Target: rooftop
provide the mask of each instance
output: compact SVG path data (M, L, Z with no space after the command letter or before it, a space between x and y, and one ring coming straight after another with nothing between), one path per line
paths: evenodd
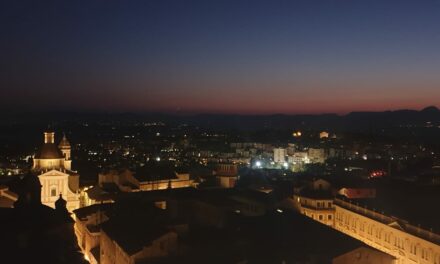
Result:
M94 214L100 210L101 211L110 212L114 207L114 203L105 203L103 204L96 204L85 207L80 208L73 211L77 218L82 219L83 219L92 214Z
M130 255L140 251L144 247L149 245L156 239L171 231L163 224L162 214L162 210L152 207L143 207L143 210L139 210L139 207L132 207L137 210L132 210L132 208L124 208L125 212L114 216L108 221L101 225L103 231L113 240L126 252ZM128 213L131 217L126 217Z

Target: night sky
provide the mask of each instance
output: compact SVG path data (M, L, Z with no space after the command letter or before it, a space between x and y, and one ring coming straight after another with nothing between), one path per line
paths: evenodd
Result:
M31 110L129 111L144 112L152 111L190 113L338 113L365 110L419 109L429 105L438 105L440 101L440 1L376 1L372 0L274 1L158 0L126 1L95 0L31 1L5 0L0 3L0 106L12 109Z

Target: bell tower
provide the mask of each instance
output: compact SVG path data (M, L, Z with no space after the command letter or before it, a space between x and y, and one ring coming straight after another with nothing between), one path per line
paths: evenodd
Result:
M71 147L70 143L67 139L65 134L64 134L62 139L58 146L62 153L64 158L64 165L65 169L70 170L71 170Z
M44 132L44 143L47 144L54 144L55 133L53 131L49 130L49 131Z

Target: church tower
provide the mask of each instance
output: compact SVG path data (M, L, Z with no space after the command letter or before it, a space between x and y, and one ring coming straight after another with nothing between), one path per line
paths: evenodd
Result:
M58 146L64 157L64 168L67 170L71 170L71 147L70 143L67 139L65 134L64 134L62 139Z
M46 131L44 134L44 143L34 157L34 161L33 172L37 175L41 185L41 203L48 206L55 208L57 199L62 195L66 203L67 210L70 212L80 207L79 196L79 174L71 169L71 146L65 135L58 145L55 144L55 133L52 131Z
M55 135L54 131L50 130L49 130L45 132L44 133L44 143L47 144L54 144Z

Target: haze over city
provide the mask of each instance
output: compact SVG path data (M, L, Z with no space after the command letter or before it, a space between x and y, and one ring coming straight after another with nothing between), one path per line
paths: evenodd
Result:
M309 113L347 113L353 111L377 111L403 109L421 109L430 105L436 105L440 98L438 71L440 64L440 15L440 3L436 1L108 1L42 1L3 1L0 7L0 27L3 38L0 48L0 105L4 109L100 111L267 114L280 113L292 114Z

